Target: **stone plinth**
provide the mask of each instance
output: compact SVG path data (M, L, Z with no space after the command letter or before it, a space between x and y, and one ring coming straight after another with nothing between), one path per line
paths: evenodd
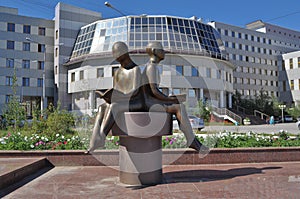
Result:
M125 184L134 185L145 185L158 184L162 182L162 152L161 137L165 135L172 135L172 115L170 114L159 112L126 112L123 116L118 119L111 132L115 136L120 136L119 159L119 163L120 169L119 174L120 182Z

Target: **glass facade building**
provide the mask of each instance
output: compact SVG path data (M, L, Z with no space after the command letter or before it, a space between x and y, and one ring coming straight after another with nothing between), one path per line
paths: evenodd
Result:
M181 18L166 16L129 16L127 17L123 17L98 21L83 27L82 27L76 40L71 59L77 58L89 54L96 54L110 52L113 44L117 41L124 41L129 47L130 51L139 51L144 49L150 41L158 41L162 43L166 51L168 52L188 54L201 54L224 59L225 57L222 51L223 44L217 31L209 25L200 22L194 19Z

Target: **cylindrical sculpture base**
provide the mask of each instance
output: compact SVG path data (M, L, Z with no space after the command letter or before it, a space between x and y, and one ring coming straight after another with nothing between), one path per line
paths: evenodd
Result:
M162 182L162 153L161 136L155 136L147 138L140 138L129 136L120 136L119 157L119 163L120 167L119 176L120 182L125 184L138 186L143 185L149 185L158 184Z

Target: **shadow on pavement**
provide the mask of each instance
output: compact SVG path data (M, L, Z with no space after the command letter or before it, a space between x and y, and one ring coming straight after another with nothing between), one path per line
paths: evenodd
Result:
M244 168L238 168L226 170L191 170L181 171L167 172L163 174L165 184L173 183L188 182L205 182L222 180L229 179L241 176L244 176L256 174L263 174L265 169L266 170L280 169L283 167L269 167L259 168L251 167L248 167Z

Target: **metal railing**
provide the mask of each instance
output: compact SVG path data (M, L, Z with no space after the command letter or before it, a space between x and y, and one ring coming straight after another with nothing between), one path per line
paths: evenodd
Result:
M242 124L242 117L241 117L233 112L229 110L226 108L222 108L212 107L212 110L216 112L217 114L221 115L225 115L231 118L236 121L240 124Z
M256 110L254 110L254 116L258 117L258 116L263 120L265 120L270 117L270 116L260 111Z

